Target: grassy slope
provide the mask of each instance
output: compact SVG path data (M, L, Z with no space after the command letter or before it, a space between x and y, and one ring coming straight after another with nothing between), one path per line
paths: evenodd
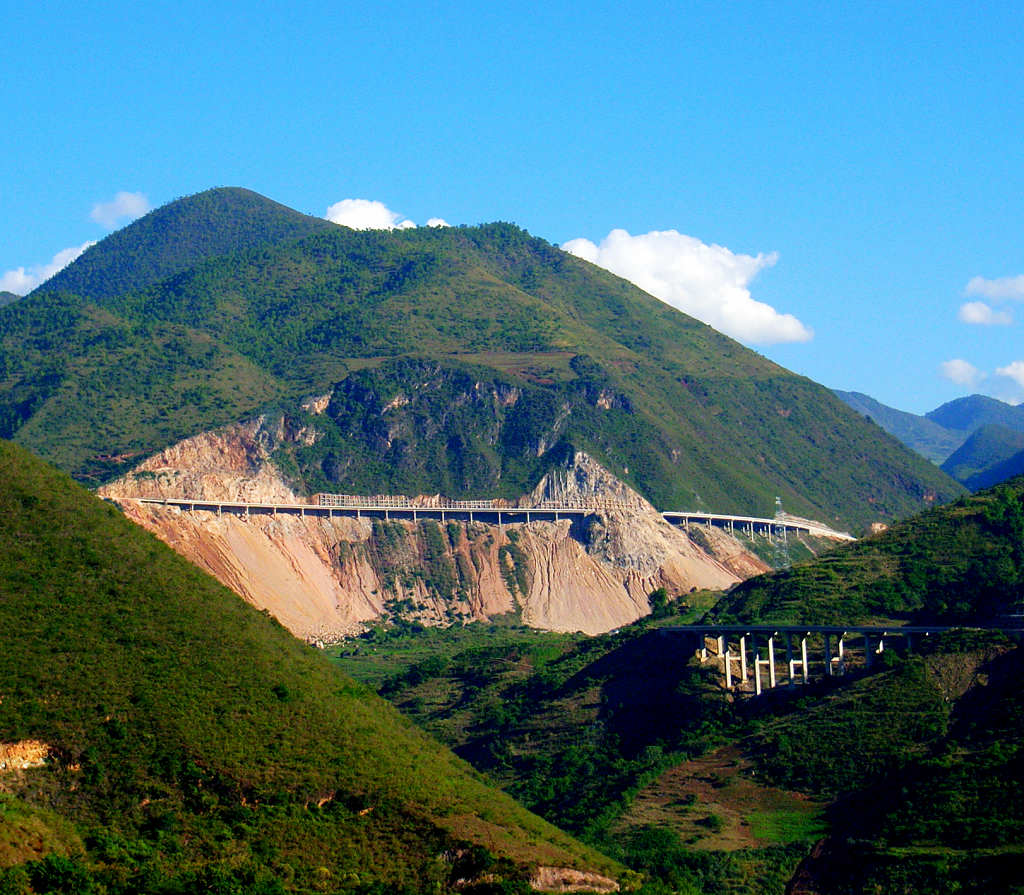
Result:
M1024 508L1024 479L1019 478L897 524L884 533L839 548L815 561L799 564L788 570L758 577L736 587L713 611L719 620L825 623L850 623L894 620L954 623L988 620L1007 613L1019 612L1024 598Z
M44 823L50 811L71 822L88 847L84 862L117 892L157 886L152 880L197 884L218 874L290 888L341 891L378 881L419 889L453 869L437 857L457 840L484 844L513 867L540 862L614 870L611 864L528 813L495 790L360 685L337 673L314 652L86 492L11 444L0 444L0 632L0 742L43 739L59 756L48 768L0 780L21 801L14 808Z
M61 333L61 358L54 358L47 294L0 310L0 430L81 477L108 475L129 463L111 464L105 457L153 450L208 425L249 414L271 402L293 410L296 398L328 390L352 371L372 372L389 358L411 355L482 366L544 398L543 427L593 453L660 505L771 514L777 494L789 510L850 526L907 514L959 492L947 477L844 406L825 389L792 374L607 273L507 224L474 228L423 228L412 231L360 233L330 226L295 240L299 227L257 245L240 240L230 256L210 257L200 246L190 267L160 281L146 267L135 291L112 294L105 280L76 273L77 261L52 288L77 287L87 299ZM91 254L111 267L144 253L148 231L132 246L133 225L117 235L126 246L102 243ZM182 358L174 349L151 345L153 327L187 345L200 344L211 356ZM107 426L96 432L75 394L84 389ZM153 351L156 370L123 364L121 354L144 356ZM183 232L192 199L167 207ZM594 413L603 394L616 396L612 413ZM176 380L207 373L208 389ZM164 392L144 385L152 381L168 385ZM204 221L206 194L201 194L199 216ZM567 400L573 410L567 423L562 411Z

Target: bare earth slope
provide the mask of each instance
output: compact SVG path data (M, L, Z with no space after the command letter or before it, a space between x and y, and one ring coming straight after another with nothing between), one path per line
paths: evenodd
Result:
M694 588L725 588L768 567L724 532L703 533L704 549L663 519L651 505L585 454L578 453L566 467L551 471L524 501L603 496L627 505L627 509L603 511L582 521L536 522L500 526L465 522L407 521L255 515L246 517L140 504L128 498L171 497L277 503L300 501L269 457L278 444L315 439L315 431L289 431L262 418L187 439L150 458L127 475L99 490L103 497L119 500L126 514L255 605L271 612L296 635L311 640L332 640L353 633L382 616L399 614L431 625L521 611L525 624L550 630L601 633L632 621L649 612L648 593L659 586L676 595Z

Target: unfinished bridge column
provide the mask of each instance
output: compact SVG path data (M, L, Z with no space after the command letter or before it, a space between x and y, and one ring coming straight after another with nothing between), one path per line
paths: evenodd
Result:
M776 679L775 658L775 648L774 643L776 634L771 634L768 638L768 658L769 684L770 688L775 688L777 683Z
M837 671L839 676L845 675L846 667L844 649L844 639L846 635L846 632L840 632L837 637L837 656L838 660L837 665Z
M793 686L795 676L792 643L792 632L787 630L785 633L786 655L787 668L788 672L788 686Z
M755 695L761 695L762 691L761 662L759 655L759 647L757 641L757 636L752 634L751 637L751 653L753 662L754 672Z
M803 683L806 685L809 681L808 645L807 647L808 633L806 633L801 636L801 659Z
M733 682L731 662L732 661L731 648L727 638L720 636L719 641L721 647L726 686L727 690L732 690L733 686Z
M824 635L824 656L827 676L832 676L833 672L831 642L831 634L827 632Z
M739 652L741 676L742 683L747 683L748 679L748 674L747 653L746 642L747 638L745 634L740 636L739 641Z

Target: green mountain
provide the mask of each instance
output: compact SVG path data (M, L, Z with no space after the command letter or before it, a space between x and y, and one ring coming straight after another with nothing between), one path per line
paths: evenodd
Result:
M1024 451L1024 431L1012 429L998 424L983 424L976 429L963 444L942 465L943 470L973 491L990 486L1013 476L1022 470L1014 471L1016 465L1012 462L1005 470L1006 474L1001 474L1007 461Z
M586 450L662 508L701 508L771 515L777 495L789 511L850 527L901 516L960 493L957 485L810 381L792 374L625 282L510 225L359 232L298 216L252 194L222 189L175 202L98 244L42 289L0 312L0 434L11 437L83 480L102 481L177 439L269 409L326 433L289 465L299 487L370 488L378 492L408 488L470 496L509 496L572 449ZM232 215L218 216L208 209L226 201L252 205L251 217L283 221L280 227L237 233ZM150 263L155 217L182 240L157 256L171 258L164 267ZM310 422L298 406L309 395L332 395L329 414ZM192 228L208 235L222 218L228 233L188 243ZM92 272L134 269L138 258L143 270L115 278ZM446 456L424 463L439 442L446 445ZM161 271L193 263L163 280Z
M989 487L1017 476L1024 474L1024 449L976 473L963 482L970 490L978 490Z
M248 190L236 188L217 188L163 205L89 248L77 260L38 287L33 294L69 292L93 299L110 298L123 293L143 289L189 269L205 260L255 247L299 238L332 227L326 220L302 214Z
M1024 408L1012 405L984 395L972 395L949 402L930 412L925 416L930 420L944 427L965 432L971 432L984 424L995 424L1019 431L1024 431Z
M844 545L814 561L798 564L787 570L752 579L735 587L712 612L718 620L812 623L933 623L956 624L979 622L1024 612L1024 478L1018 478L896 524L880 534Z
M312 650L73 482L9 443L0 442L0 732L0 892L88 892L448 892L460 879L462 892L506 881L501 891L527 891L526 877L540 864L617 874L617 866L530 814Z
M13 303L13 302L23 297L14 293L5 291L0 291L0 307Z
M959 430L948 428L926 417L898 410L883 404L863 393L834 390L835 394L854 410L868 417L912 450L937 464L941 464L964 442L965 434Z

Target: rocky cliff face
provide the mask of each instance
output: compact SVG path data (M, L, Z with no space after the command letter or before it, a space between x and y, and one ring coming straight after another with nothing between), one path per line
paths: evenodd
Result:
M281 443L316 439L316 433L261 419L192 437L154 456L121 479L101 489L101 496L119 500L127 515L260 608L267 609L299 637L325 641L351 635L381 617L398 615L436 625L521 611L524 623L549 630L600 633L632 621L649 612L648 593L659 586L676 595L694 588L725 588L768 567L722 531L703 532L699 546L683 531L666 523L652 506L585 454L577 453L565 467L551 471L521 503L602 499L615 507L572 521L516 523L499 526L476 522L398 521L282 515L240 516L139 504L128 498L169 497L275 503L300 501L269 457Z

